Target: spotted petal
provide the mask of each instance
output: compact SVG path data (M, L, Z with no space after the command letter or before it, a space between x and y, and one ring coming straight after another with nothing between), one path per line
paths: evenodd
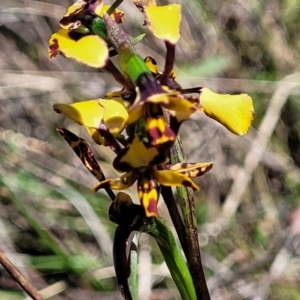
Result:
M164 6L150 6L144 7L144 12L146 19L146 24L149 29L153 34L157 38L170 42L171 44L175 44L178 40L180 36L180 30L179 30L181 19L181 6L178 4L171 4Z
M52 35L49 41L48 55L53 58L58 54L60 54L67 58L72 58L91 67L98 68L104 67L109 56L109 53L106 42L103 39L96 35L85 35L69 31L65 29L61 29Z
M200 92L200 109L209 117L214 119L226 127L228 130L237 135L242 135L246 134L250 127L252 123L255 113L251 97L247 94L233 95L224 95L215 93L210 90L206 88L202 88Z
M146 168L157 164L161 164L167 162L167 158L163 150L163 147L154 147L149 144L145 142L136 134L131 144L129 144L126 148L122 149L121 153L114 159L113 165L115 169L121 172L125 172L130 170L142 168Z
M160 70L159 71L158 65L155 59L149 56L147 56L144 60L148 68L156 78L163 74L162 73ZM176 80L176 74L174 70L171 71L170 77L175 80Z
M149 176L146 175L148 174L144 174L139 177L137 184L139 198L141 203L144 208L146 216L149 217L154 217L158 215L157 206L158 201L159 197L155 180L154 180Z
M179 172L182 174L186 175L191 178L197 177L202 175L208 172L212 168L213 164L210 162L207 162L203 163L180 163L172 165L164 165L164 168L174 171Z
M140 175L136 172L127 172L122 176L118 178L110 179L105 180L96 185L92 190L93 192L97 192L99 189L104 188L109 188L115 190L123 190L128 188L133 185L134 182L138 179L138 175Z
M170 142L174 141L176 139L176 135L173 131L168 125L163 115L154 115L146 118L146 127L147 135L151 144L155 146L163 143Z
M99 181L101 181L105 179L104 175L98 163L95 158L93 153L88 143L83 139L77 136L73 133L66 129L62 128L58 128L57 130L63 137L67 142L76 154L80 159L89 172L95 176L98 180Z
M101 13L103 9L103 1L101 0L90 1L82 0L78 0L67 9L67 11L59 23L62 28L69 30L73 30L79 27L81 24L80 20L78 19L79 15L83 10L87 10L95 13L100 16Z
M193 190L198 191L199 187L186 175L176 171L166 170L156 170L155 173L155 177L160 184L166 186L184 186L191 187Z

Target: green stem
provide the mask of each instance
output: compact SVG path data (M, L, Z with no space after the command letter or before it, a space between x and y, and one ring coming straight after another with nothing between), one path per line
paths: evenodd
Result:
M138 300L138 283L137 278L138 280L137 271L138 257L137 252L137 248L138 242L140 235L140 233L136 233L133 238L132 242L130 246L129 254L130 262L130 274L128 280L128 284L130 288L131 294L133 300Z
M180 243L182 247L186 257L188 257L189 253L189 250L187 238L184 224L178 210L174 196L171 187L161 186L161 193L170 215L173 224L175 228L180 241Z
M109 59L106 64L105 69L112 74L116 81L126 88L126 90L130 92L134 92L134 87L132 83L126 79L123 75L115 66L110 59Z
M124 0L116 0L111 6L108 10L107 13L109 15L111 15L115 10L123 1Z
M166 263L173 279L180 293L183 300L198 300L195 290L192 278L188 268L179 248L176 243L174 237L172 233L167 226L163 223L161 219L155 217L154 222L155 224L148 225L145 231L150 235L154 237L160 249Z
M181 207L186 232L188 247L188 252L187 259L190 271L192 276L198 299L199 300L209 300L210 298L202 265L199 243L198 241L197 226L195 211L195 204L193 195L193 191L189 188L183 187L178 187L177 190L178 199ZM176 163L182 163L186 161L186 159L181 141L180 140L179 135L170 151L171 155L171 162L175 164Z

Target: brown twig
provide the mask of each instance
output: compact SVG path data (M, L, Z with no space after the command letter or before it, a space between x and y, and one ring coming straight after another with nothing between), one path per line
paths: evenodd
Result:
M165 43L167 50L165 64L164 70L162 75L160 79L160 81L162 85L166 85L167 81L167 80L170 76L172 72L174 63L175 55L175 45L170 43L166 41Z
M37 300L43 300L45 299L31 284L19 271L7 257L0 249L0 262L2 265L11 276L22 288L32 299Z

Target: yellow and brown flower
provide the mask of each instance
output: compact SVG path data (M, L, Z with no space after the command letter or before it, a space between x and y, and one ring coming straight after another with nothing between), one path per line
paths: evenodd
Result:
M183 163L172 165L167 163L168 159L165 153L167 146L155 147L145 142L137 135L136 135L131 143L126 148L122 149L121 153L116 157L113 163L114 168L120 172L126 172L121 177L117 178L104 180L94 187L94 191L104 188L109 188L115 190L123 190L128 188L133 185L136 180L137 184L138 195L141 203L144 208L147 217L158 216L157 206L159 195L159 185L170 186L185 186L190 187L196 191L200 188L190 179L195 177L200 176L209 171L212 167L212 163Z
M92 32L85 26L89 16L93 17L94 16L103 17L103 14L108 11L111 6L107 5L103 6L103 0L79 0L70 6L60 22L61 29L52 35L49 41L49 45L48 54L50 58L53 58L60 54L65 57L74 59L91 67L97 68L101 68L105 66L109 56L109 52L106 39L106 31L104 21L100 30L96 33ZM125 14L117 8L111 15L115 22L121 23Z

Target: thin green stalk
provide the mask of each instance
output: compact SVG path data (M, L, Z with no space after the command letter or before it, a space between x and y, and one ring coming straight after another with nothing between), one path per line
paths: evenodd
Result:
M198 299L199 300L209 300L210 298L202 265L200 250L198 239L194 197L191 188L183 187L178 187L177 192L179 203L181 207L186 232L188 247L188 252L187 259L190 271L192 276ZM170 151L171 161L173 163L181 163L186 161L186 159L182 144L178 135L175 142Z
M124 0L116 0L111 6L108 10L107 13L109 15L111 15L115 10L123 1Z
M175 228L185 255L187 258L189 254L189 250L185 228L183 221L179 213L171 187L161 186L161 193L163 197L165 203L170 215L173 224Z
M179 248L176 243L175 239L172 233L168 227L164 224L160 218L156 218L153 220L153 224L148 225L144 232L146 232L153 237L156 241L160 249L166 263L173 279L180 293L183 300L198 300L192 278L186 263L182 254Z
M137 247L140 235L140 233L136 233L133 238L130 248L129 252L130 260L130 274L128 280L128 285L129 285L132 297L133 300L138 300L138 283L137 268L138 260Z

